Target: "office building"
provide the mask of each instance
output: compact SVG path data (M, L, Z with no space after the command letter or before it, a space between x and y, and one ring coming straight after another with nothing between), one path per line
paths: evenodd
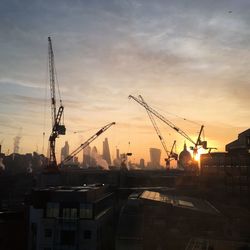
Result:
M145 167L145 160L144 159L140 159L139 167L142 169L146 168Z
M85 167L89 167L91 163L91 148L92 147L88 146L87 147L83 149L83 166Z
M103 159L107 161L106 162L109 164L107 165L111 165L111 160L110 151L109 147L108 140L106 137L105 140L103 142Z
M61 161L65 161L64 160L69 154L69 146L68 141L66 141L64 147L61 148Z
M90 157L91 162L90 163L90 167L96 167L97 165L98 152L96 146L94 146L91 151L91 159Z
M113 225L113 194L108 191L108 187L101 185L87 185L89 186L71 187L58 187L33 190L29 209L29 250L44 250L75 249L80 250L105 249L109 250L112 249Z
M152 168L160 168L160 164L161 150L156 148L152 148L148 149L150 150L150 164Z

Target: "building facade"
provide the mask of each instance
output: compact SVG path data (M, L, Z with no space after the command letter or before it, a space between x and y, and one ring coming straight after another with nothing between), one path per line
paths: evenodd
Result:
M102 185L91 185L79 187L60 187L34 190L31 195L31 203L29 209L29 250L52 250L75 249L79 250L102 249L113 249L112 243L113 231L113 194L109 192L106 186Z
M212 176L218 178L223 178L223 184L224 182L228 190L237 191L237 190L241 192L245 191L250 192L250 129L249 129L239 134L238 139L226 145L226 152L214 152L207 154L201 155L200 159L201 175L205 177Z

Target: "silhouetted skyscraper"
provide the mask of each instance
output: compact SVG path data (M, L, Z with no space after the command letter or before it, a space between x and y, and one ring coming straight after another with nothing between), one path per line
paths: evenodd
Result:
M21 138L21 136L15 136L14 139L14 145L13 152L14 154L18 154L19 152L20 147L19 146Z
M105 140L103 142L103 159L106 160L109 165L111 165L111 159L109 147L108 140L106 137Z
M150 148L150 156L151 166L155 168L160 167L160 160L161 154L161 150L156 148Z
M91 154L91 162L90 166L92 167L96 167L97 163L96 160L98 156L98 152L96 147L95 145L92 149Z
M118 147L116 150L116 159L120 159L120 155Z
M92 147L88 146L87 147L83 149L83 166L85 167L89 167L91 163L91 148Z
M140 159L140 163L139 164L140 168L145 168L145 163L144 159Z
M63 161L69 154L69 146L68 141L66 141L64 147L61 148L61 161Z

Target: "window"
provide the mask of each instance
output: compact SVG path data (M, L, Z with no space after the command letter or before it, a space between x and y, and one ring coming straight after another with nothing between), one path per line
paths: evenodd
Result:
M51 238L52 236L52 230L50 229L45 229L44 232L44 236L47 238Z
M246 142L247 146L250 146L250 136L247 136L246 138Z
M55 217L59 217L59 204L57 203L48 202L47 205L46 212L46 216L49 217L53 218Z
M77 217L77 208L63 208L63 218L66 219L76 219Z
M80 218L83 218L92 219L93 213L92 204L80 204Z
M92 232L89 230L85 230L84 233L84 239L91 239Z
M62 230L60 236L60 242L62 245L66 245L71 246L75 244L75 231L69 230Z

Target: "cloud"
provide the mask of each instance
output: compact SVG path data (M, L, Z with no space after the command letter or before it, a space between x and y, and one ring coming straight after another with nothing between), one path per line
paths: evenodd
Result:
M127 99L128 94L142 94L151 106L168 117L168 112L194 120L201 120L216 124L223 121L227 125L241 126L249 124L249 72L249 47L250 33L248 29L250 22L249 10L250 4L248 0L232 1L223 0L214 2L194 0L188 2L180 1L149 0L105 1L100 0L71 2L65 1L44 1L39 0L22 2L16 1L1 1L0 6L0 30L3 35L0 40L1 49L0 80L0 114L4 119L3 128L9 122L31 128L39 127L43 120L44 104L46 108L47 121L50 121L50 103L49 90L45 99L45 84L50 80L46 74L47 44L47 36L52 35L58 79L65 111L65 122L68 127L95 126L114 119L120 124L117 130L123 131L122 138L126 141L126 126L130 127L134 134L144 133L149 135L152 128L144 110Z

